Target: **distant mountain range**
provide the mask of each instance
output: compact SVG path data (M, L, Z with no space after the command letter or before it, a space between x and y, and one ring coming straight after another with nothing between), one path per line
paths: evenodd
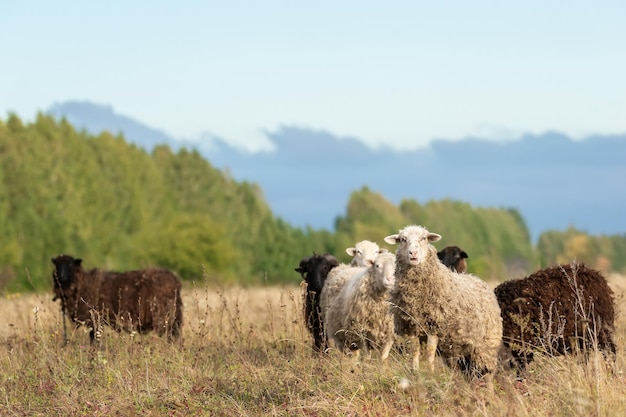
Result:
M73 125L94 134L107 130L113 133L122 132L128 141L150 150L157 144L166 144L176 150L182 147L195 148L215 167L228 170L235 179L259 183L275 214L294 226L333 229L336 216L343 216L351 191L367 186L397 204L403 199L413 199L423 204L429 200L451 199L465 201L475 206L516 208L523 215L534 239L545 230L563 230L571 226L592 234L626 234L626 133L612 136L591 136L582 140L575 140L555 132L503 142L470 138L459 141L435 140L427 147L411 151L398 151L388 148L372 149L356 138L337 137L331 133L286 126L267 134L276 150L252 153L239 150L221 139L207 137L202 141L179 140L128 117L114 113L113 108L86 102L55 103L47 112L58 118L64 116Z

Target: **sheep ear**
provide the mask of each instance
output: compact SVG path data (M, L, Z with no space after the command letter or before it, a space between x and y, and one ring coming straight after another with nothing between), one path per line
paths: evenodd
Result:
M397 244L399 238L399 234L394 234L384 238L384 241L389 244Z
M82 259L74 259L73 264L76 266L80 266L82 262Z
M430 242L434 242L438 241L442 238L441 235L434 233L429 233L428 236L428 241Z
M378 253L381 254L387 253L389 252L388 249L384 248L380 248Z
M356 252L356 248L355 247L351 247L346 249L346 253L351 256L355 256Z
M464 251L461 251L460 257L461 256L463 258L468 258L468 254Z
M324 257L329 264L334 267L339 265L339 262L337 258L332 255L328 254L325 254Z

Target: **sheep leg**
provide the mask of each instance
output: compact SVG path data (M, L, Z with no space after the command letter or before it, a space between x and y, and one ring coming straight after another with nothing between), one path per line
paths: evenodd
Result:
M63 344L64 346L67 345L68 341L67 335L66 324L66 314L64 309L62 309L63 330Z
M381 355L381 359L384 363L386 361L390 353L391 349L393 345L393 340L390 340L386 342L383 348Z
M492 373L488 373L482 377L482 383L488 391L493 392L494 390L494 377Z
M328 340L332 342L329 347L331 348L335 347L334 348L338 350L345 351L345 348L343 344L338 338L336 335L334 335Z
M434 369L434 364L438 342L438 336L432 335L428 335L427 338L426 348L427 358L429 364L429 368L433 373Z
M438 336L430 335L428 335L427 340L426 352L430 370L432 372L434 372L434 363L436 351L438 343Z
M414 346L414 353L412 363L412 367L414 371L419 371L420 352L421 348L420 344L419 339L417 335L413 335L412 337L411 335L411 341Z
M367 340L364 340L361 344L360 349L356 351L364 350L363 351L364 358L369 359L371 358L371 351L369 348Z

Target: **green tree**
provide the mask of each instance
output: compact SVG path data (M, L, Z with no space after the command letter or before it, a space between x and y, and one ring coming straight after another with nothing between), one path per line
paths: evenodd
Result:
M0 287L12 291L51 288L51 257L63 252L82 258L86 266L122 270L152 265L172 268L185 279L196 280L205 277L216 283L234 282L251 284L301 281L294 269L302 257L317 253L330 253L347 263L346 248L363 239L372 240L384 247L383 238L409 224L421 224L444 237L436 246L459 245L470 254L469 270L484 278L502 280L527 270L575 257L606 269L626 271L626 236L590 236L572 228L562 232L550 231L541 235L537 247L533 247L523 218L516 209L473 207L467 203L448 199L421 204L413 200L403 200L397 207L381 194L364 187L351 193L344 216L337 217L334 231L295 228L273 215L258 184L237 182L228 173L216 169L197 152L184 149L174 152L166 146L158 146L150 153L126 142L123 136L104 132L96 136L77 130L66 121L39 114L33 123L25 124L14 114L9 114L5 122L0 120L0 229L3 238L0 247Z

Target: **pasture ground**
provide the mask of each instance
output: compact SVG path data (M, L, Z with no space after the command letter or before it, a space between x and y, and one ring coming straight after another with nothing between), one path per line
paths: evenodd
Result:
M434 374L423 367L419 372L411 371L409 354L392 353L386 366L382 366L376 357L356 363L351 357L333 352L322 355L311 352L311 339L302 319L302 291L300 287L218 288L187 284L184 289L184 325L182 342L172 344L152 334L142 335L121 333L105 328L99 343L91 347L87 329L68 326L68 345L63 345L63 327L59 304L51 301L52 293L4 296L0 301L0 416L179 416L196 415L219 416L578 416L626 416L626 314L626 277L614 275L609 280L615 292L619 315L616 328L617 358L615 366L608 366L601 354L593 353L587 362L573 356L556 358L540 357L529 366L526 381L518 382L514 373L502 371L496 375L493 392L475 383L465 381L461 375L438 362Z

